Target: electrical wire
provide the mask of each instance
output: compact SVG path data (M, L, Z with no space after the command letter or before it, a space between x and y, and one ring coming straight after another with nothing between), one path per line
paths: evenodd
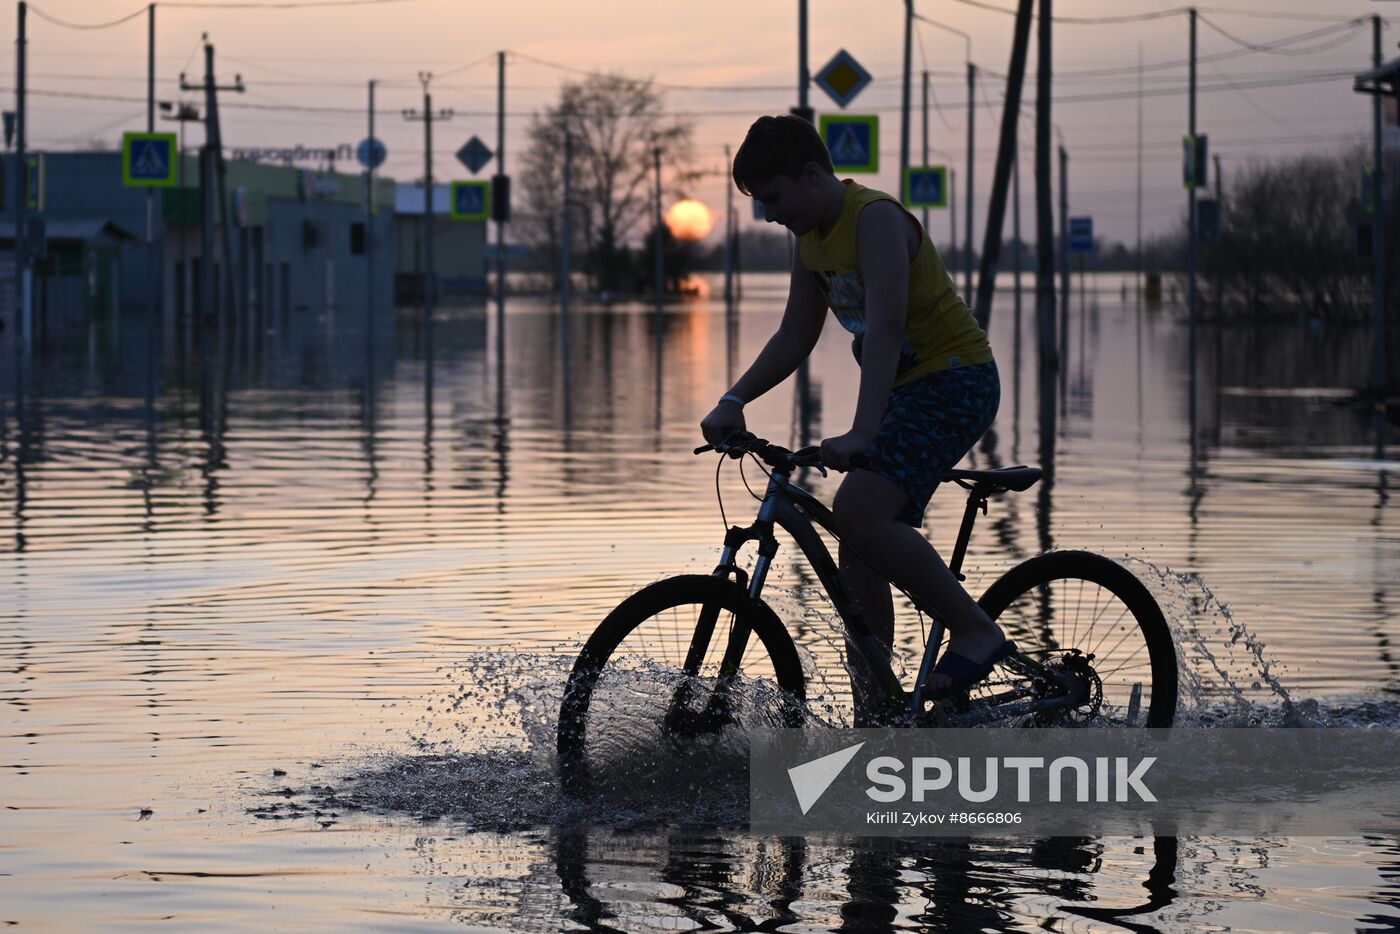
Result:
M1188 14L1189 8L1180 7L1164 10L1152 11L1145 13L1103 17L1074 17L1052 16L1052 22L1076 25L1099 25L1141 22ZM1197 8L1198 13L1208 12L1214 15L1266 18L1273 20L1285 19L1314 22L1338 22L1350 18L1315 14L1277 13L1272 11L1245 10L1234 8L1214 8L1203 11ZM955 0L959 3L988 11L1014 16L1018 14L1016 10L977 0Z
M250 0L243 2L196 2L175 0L175 2L160 2L158 6L170 8L207 9L219 10L232 9L290 9L332 7L348 7L422 2L419 0L267 0L261 3ZM97 23L79 23L59 18L30 3L26 9L51 24L70 29L87 31L111 28L125 23L146 13L155 3L141 7L118 19Z
M147 12L147 8L144 7L118 19L102 23L84 24L63 20L45 12L31 3L27 6L27 10L42 19L52 24L65 28L80 30L99 30L118 26L136 18Z
M671 91L721 91L747 93L758 92L784 91L790 88L789 84L775 85L697 85L675 84L643 78L655 88ZM615 72L607 72L594 69L587 69L551 61L520 52L509 52L512 57L565 72L590 77L624 77Z
M1197 19L1225 38L1245 49L1254 52L1286 56L1298 56L1315 54L1335 48L1351 40L1355 34L1364 28L1367 17L1358 17L1336 28L1346 28L1346 32L1342 35L1314 46L1298 49L1286 47L1313 36L1306 35L1287 38L1269 43L1253 43L1235 36L1206 16L1198 14ZM1318 37L1336 29L1314 31Z
M929 96L935 111L945 128L953 129L952 125L946 116L936 96L932 82L928 83ZM934 74L928 68L928 63L924 48L922 31L915 29L919 44L920 55L925 67L924 71L928 74ZM947 74L952 77L952 72Z

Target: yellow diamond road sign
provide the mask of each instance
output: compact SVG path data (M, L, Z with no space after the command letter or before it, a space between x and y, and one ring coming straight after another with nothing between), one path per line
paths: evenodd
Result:
M814 82L828 94L841 108L845 108L871 81L871 75L843 48L824 66L815 75Z

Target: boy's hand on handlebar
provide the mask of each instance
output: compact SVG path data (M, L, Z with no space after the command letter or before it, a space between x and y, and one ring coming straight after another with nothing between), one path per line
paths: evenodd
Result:
M823 440L821 447L821 456L824 464L839 471L844 471L863 466L866 462L865 454L873 439L863 434L852 431L845 434Z
M746 423L742 408L730 402L720 402L700 423L701 432L706 441L712 445L719 443L734 433L746 430Z

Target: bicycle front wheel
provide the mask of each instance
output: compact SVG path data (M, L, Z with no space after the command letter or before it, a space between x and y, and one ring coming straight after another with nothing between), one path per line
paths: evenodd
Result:
M659 581L634 594L613 610L587 641L570 674L561 706L557 735L561 782L566 792L577 795L594 790L596 781L607 774L609 786L619 787L642 781L653 786L668 779L686 780L686 762L711 764L722 758L733 727L750 728L797 725L801 722L804 679L796 648L779 619L763 602L751 599L737 582L716 576L690 575Z
M1036 665L1006 664L973 691L968 703L994 712L998 706L1011 711L1028 704L1035 710L1017 720L1027 726L1119 726L1170 727L1175 719L1178 695L1178 671L1174 640L1158 604L1134 574L1109 558L1087 552L1068 551L1044 554L1020 564L995 581L978 603L1018 645L1021 655ZM1062 703L1066 695L1076 698L1072 704Z

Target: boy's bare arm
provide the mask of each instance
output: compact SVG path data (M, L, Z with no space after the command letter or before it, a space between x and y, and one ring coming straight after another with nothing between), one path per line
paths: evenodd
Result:
M791 375L810 354L820 335L825 320L826 304L812 276L795 255L791 276L789 294L783 317L779 327L752 364L727 393L747 402L759 397ZM747 428L741 405L722 400L701 422L702 435L711 443L716 443L734 431Z
M794 256L788 299L780 325L753 363L729 391L747 401L759 397L790 376L810 354L819 339L825 319L826 303L811 274L801 262L800 257Z

